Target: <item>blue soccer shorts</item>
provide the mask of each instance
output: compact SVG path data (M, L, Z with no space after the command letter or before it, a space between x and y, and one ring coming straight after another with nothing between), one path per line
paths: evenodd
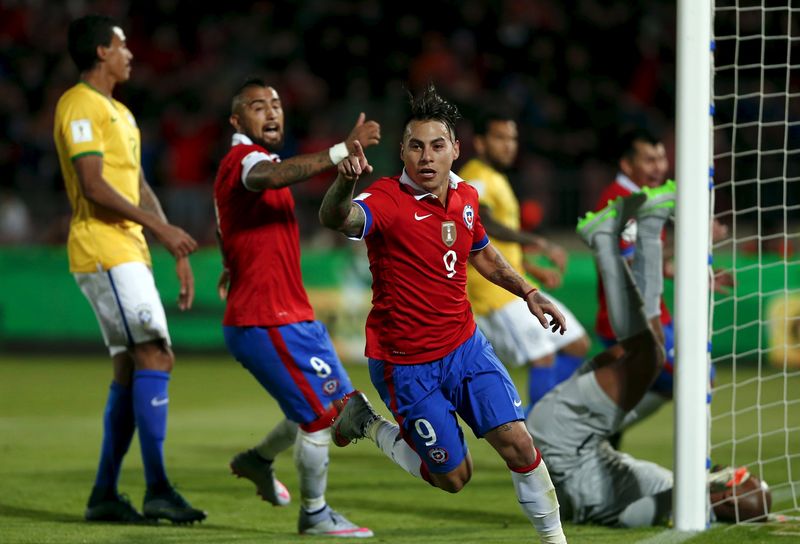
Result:
M311 432L329 427L334 415L331 403L353 390L352 384L335 351L327 330L323 324L317 321L306 321L275 327L245 327L223 326L225 341L229 351L256 379L278 403L287 418L301 425L304 430Z
M444 358L427 363L410 365L399 365L376 359L369 359L371 379L382 399L400 426L403 438L411 445L431 473L447 473L457 468L465 458L468 450L462 430L457 421L456 414L470 427L478 438L500 425L525 419L521 399L507 371L480 330L476 328L475 334Z

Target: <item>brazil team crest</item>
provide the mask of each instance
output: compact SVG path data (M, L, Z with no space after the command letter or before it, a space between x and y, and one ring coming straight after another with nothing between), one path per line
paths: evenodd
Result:
M454 221L446 221L442 223L441 232L442 236L442 240L447 247L451 247L455 243L457 235L456 229L456 225Z
M463 218L464 222L468 229L472 230L474 222L474 210L471 205L467 204L463 210Z

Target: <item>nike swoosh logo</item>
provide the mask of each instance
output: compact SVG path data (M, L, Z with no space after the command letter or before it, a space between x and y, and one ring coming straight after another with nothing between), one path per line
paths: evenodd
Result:
M419 221L429 217L433 214L429 214L421 216L419 216L415 211L414 218Z
M157 397L153 397L150 402L151 406L156 407L164 406L164 405L168 404L169 400L168 396L162 399L158 399Z
M518 400L513 401L513 405L516 407L520 407L522 405L522 401L518 399Z
M114 123L118 120L117 118L113 118L112 116L111 121L113 123Z

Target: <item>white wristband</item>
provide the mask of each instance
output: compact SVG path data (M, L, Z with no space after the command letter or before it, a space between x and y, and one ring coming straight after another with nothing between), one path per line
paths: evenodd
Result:
M337 165L348 156L349 152L344 142L341 142L329 148L329 155L330 159L334 165Z

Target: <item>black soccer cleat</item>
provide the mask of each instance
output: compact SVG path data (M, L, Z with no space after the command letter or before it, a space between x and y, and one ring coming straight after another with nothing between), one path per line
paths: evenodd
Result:
M95 498L94 492L85 511L84 516L87 521L97 521L119 523L128 523L133 524L146 523L147 519L138 512L132 505L128 497L124 494L101 498Z
M165 490L154 491L149 488L146 493L143 504L143 514L146 519L156 521L160 519L164 519L176 524L190 524L203 521L207 516L206 512L192 507L174 488L170 486Z

